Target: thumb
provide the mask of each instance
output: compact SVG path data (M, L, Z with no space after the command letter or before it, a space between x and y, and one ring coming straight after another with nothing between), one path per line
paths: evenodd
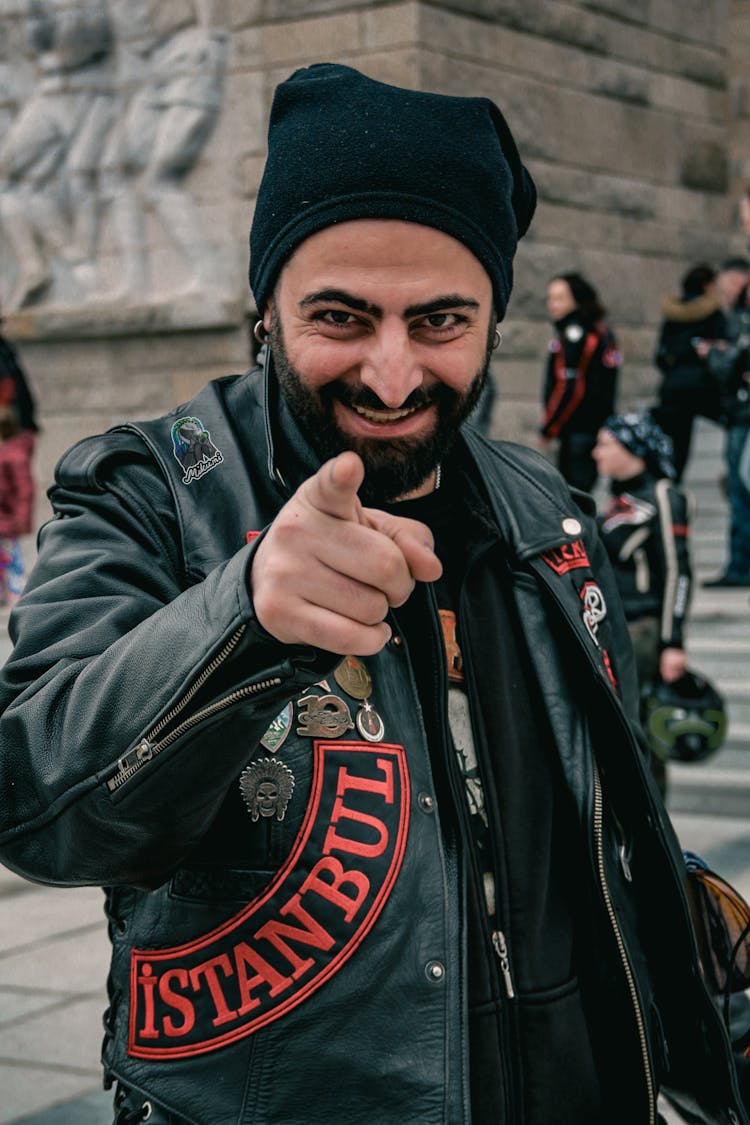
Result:
M356 453L347 451L328 461L302 486L306 500L313 507L323 513L337 518L359 522L361 509L357 494L364 478L364 467L361 459Z

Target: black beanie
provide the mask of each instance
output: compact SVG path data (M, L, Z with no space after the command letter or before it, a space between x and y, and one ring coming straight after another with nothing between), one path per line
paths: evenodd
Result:
M324 62L298 71L276 88L270 119L267 162L259 190L250 237L250 283L258 309L262 311L284 264L299 244L315 232L341 221L368 218L398 219L437 228L463 243L479 260L491 278L497 314L503 315L512 287L512 261L518 240L527 230L536 205L536 191L501 112L490 100L412 91L377 82L348 67Z

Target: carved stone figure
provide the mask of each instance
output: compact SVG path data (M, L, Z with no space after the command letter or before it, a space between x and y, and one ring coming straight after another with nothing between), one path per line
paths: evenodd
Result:
M93 250L95 200L92 194L104 135L111 125L113 106L108 60L111 47L111 30L106 5L97 0L80 0L73 6L63 0L30 0L27 19L28 38L38 66L38 84L0 143L0 224L16 263L15 284L6 304L11 310L41 299L53 280L52 262L61 257L74 265L86 259Z
M221 108L226 49L226 34L210 28L210 11L202 0L171 6L148 0L28 0L27 29L39 80L0 144L0 225L15 262L14 284L6 303L10 310L37 303L51 296L64 301L132 299L145 302L153 298L150 220L157 219L180 260L179 281L168 295L201 290L211 283L210 272L214 259L184 182L213 130ZM103 255L115 251L115 268L101 270Z

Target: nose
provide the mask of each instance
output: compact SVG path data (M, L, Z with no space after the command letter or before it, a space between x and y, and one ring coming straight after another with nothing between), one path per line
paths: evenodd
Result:
M401 407L411 392L423 383L423 369L415 353L415 346L410 337L407 326L399 322L391 323L383 321L367 342L364 355L360 363L360 381L376 394L385 405L393 409Z

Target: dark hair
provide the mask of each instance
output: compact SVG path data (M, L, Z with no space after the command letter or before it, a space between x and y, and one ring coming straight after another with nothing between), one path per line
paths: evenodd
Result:
M694 297L703 294L707 288L716 278L716 270L708 264L702 263L690 268L683 276L681 280L682 297Z
M738 256L734 256L723 261L720 267L720 272L750 272L750 261L744 257Z
M551 281L559 280L567 283L570 289L578 310L584 320L593 323L602 319L606 314L606 310L601 303L596 290L578 271L554 275Z

